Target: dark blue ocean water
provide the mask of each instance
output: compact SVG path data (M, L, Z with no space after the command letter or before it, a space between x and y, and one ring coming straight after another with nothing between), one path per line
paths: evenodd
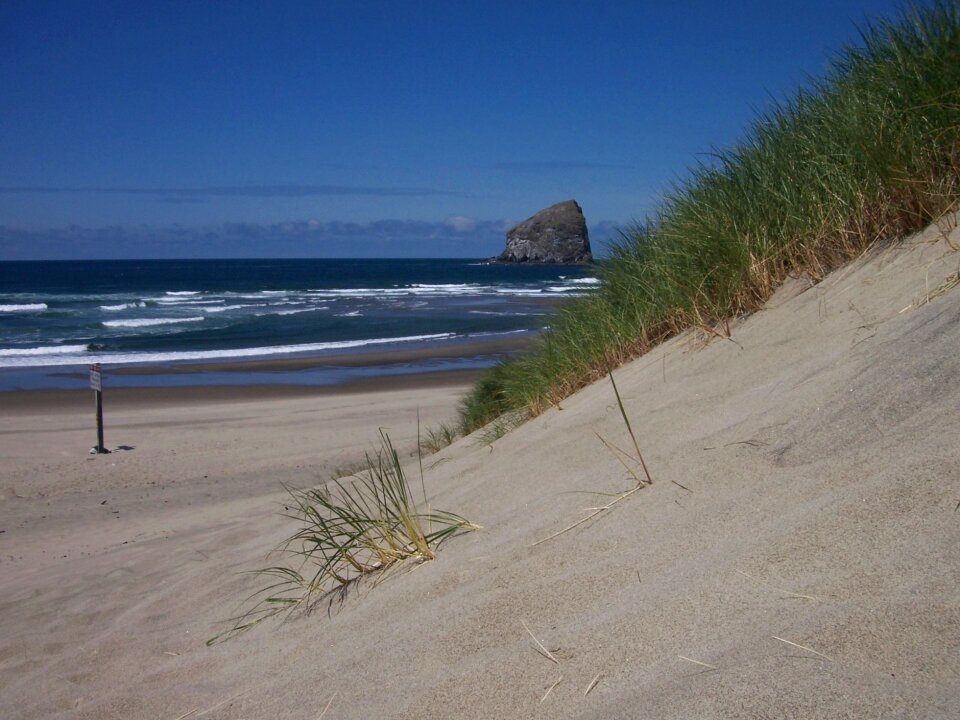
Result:
M397 348L537 332L547 325L559 299L589 292L595 282L590 267L489 265L465 260L311 260L292 260L1 262L0 267L0 390L24 386L24 370L45 368L42 377L55 377L51 369L76 368L96 361L111 367L329 354ZM30 383L45 385L34 371Z

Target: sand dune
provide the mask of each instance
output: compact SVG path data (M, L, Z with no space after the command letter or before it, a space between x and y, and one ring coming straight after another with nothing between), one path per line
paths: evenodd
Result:
M117 411L112 442L136 447L111 456L89 457L89 420L82 412L18 407L0 420L0 568L0 714L9 718L355 718L419 716L429 718L958 717L960 701L960 287L947 288L960 268L960 232L931 229L913 239L876 250L815 285L797 279L781 290L766 309L734 325L729 340L685 334L616 372L617 382L655 483L589 522L537 545L607 499L581 493L628 489L632 481L595 433L624 448L629 444L609 382L599 382L490 445L470 436L429 459L427 481L434 505L463 514L484 528L446 543L436 560L355 588L343 599L208 648L204 644L258 582L237 572L261 566L265 553L293 529L278 513L279 482L303 485L362 452L382 424L409 446L417 405L428 423L451 415L460 388L411 389L371 394L128 407ZM530 632L556 657L542 656Z

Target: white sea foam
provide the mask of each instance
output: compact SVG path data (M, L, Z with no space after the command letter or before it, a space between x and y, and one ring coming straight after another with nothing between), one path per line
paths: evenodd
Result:
M0 305L0 312L14 313L15 312L34 312L47 310L48 308L47 303L32 303L28 304L6 304Z
M200 309L207 313L216 313L253 307L265 307L265 304L239 304L235 305L229 305L213 307L204 307Z
M139 301L137 302L132 302L113 305L100 305L100 310L111 312L121 311L127 309L146 307L146 303Z
M348 313L337 314L336 317L362 317L362 313L358 310L357 311L347 312Z
M0 348L0 358L26 358L42 356L73 354L85 352L88 348L84 345L59 345L57 346L45 346L33 348Z
M486 315L493 316L511 317L524 316L542 316L548 313L526 312L517 312L495 311L473 310L469 310L468 314Z
M319 310L328 309L327 306L321 306L317 307L314 307L295 309L278 311L274 313L263 313L266 314L273 314L283 316L298 314L306 312L310 312L315 310Z
M286 300L290 294L296 296L306 294L304 293L289 293L285 291L264 291L255 293L223 293L227 299L233 300L237 299L267 301L275 301L278 299Z
M546 292L562 293L568 296L588 294L594 290L596 286L600 284L601 280L596 277L590 277L568 278L561 276L564 285L551 285L546 287Z
M376 288L324 289L315 289L307 292L313 297L332 298L352 298L414 296L429 296L468 295L488 293L493 289L489 286L458 284L416 284L406 287Z
M167 306L186 306L209 305L215 305L223 302L222 300L212 299L202 300L178 298L170 298L163 297L155 299L155 302Z
M575 292L588 290L587 286L593 285L600 281L595 278L577 278L564 281L564 286L556 285L545 287L517 287L509 285L451 284L415 284L404 287L380 288L318 289L309 290L305 294L310 297L318 299L358 299L371 298L383 300L404 297L440 297L497 295L502 296L524 296L554 293L569 294Z
M440 290L449 290L454 291L458 290L475 288L480 286L473 284L457 284L453 283L439 284L427 284L415 283L408 286L411 288Z
M389 338L382 338L277 346L201 351L177 351L153 353L107 353L85 352L86 346L59 346L55 349L70 347L78 354L72 355L65 350L61 352L40 352L29 357L3 354L10 351L0 351L0 367L55 366L78 365L96 362L108 365L152 364L183 361L230 359L296 354L363 347L373 345L396 344L454 338L456 333L447 333ZM50 348L36 348L38 352Z
M568 295L575 294L583 295L588 293L584 292L588 289L583 286L571 285L569 286L549 286L545 289L550 292L561 293Z
M165 294L169 296L192 296L199 295L201 291L167 291Z
M172 324L199 322L203 321L204 317L189 317L187 318L159 318L137 319L121 320L103 321L102 325L113 328L135 328L156 326Z
M531 330L525 329L516 329L518 330L500 331L493 331L469 333L464 337L468 338L491 337L495 337L518 334L529 334Z

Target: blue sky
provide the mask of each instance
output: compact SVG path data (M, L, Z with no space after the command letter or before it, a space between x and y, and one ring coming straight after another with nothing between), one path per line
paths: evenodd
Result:
M0 17L0 259L53 258L272 256L487 256L502 250L504 229L548 204L574 197L580 202L597 241L618 225L642 218L701 155L741 138L756 112L826 70L830 54L858 37L857 27L870 17L895 15L901 4L879 0L812 0L792 2L473 2L469 0L385 2L52 2L3 0Z

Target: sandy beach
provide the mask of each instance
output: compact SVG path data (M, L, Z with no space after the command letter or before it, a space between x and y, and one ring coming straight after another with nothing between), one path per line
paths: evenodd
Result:
M935 227L905 242L880 247L817 283L794 279L759 313L733 324L729 339L688 332L616 372L618 386L654 483L582 525L560 532L633 481L597 435L622 448L630 446L609 382L601 381L496 441L472 435L426 460L430 505L462 514L483 528L446 542L433 562L405 568L379 583L362 582L337 601L266 623L226 643L204 644L263 582L241 572L265 566L267 553L296 528L283 516L284 484L305 487L355 465L383 426L411 460L418 426L451 421L470 376L438 374L329 390L288 387L126 390L106 399L108 456L88 454L94 438L90 392L0 394L0 715L6 718L527 718L956 717L960 711L960 310L960 232Z

